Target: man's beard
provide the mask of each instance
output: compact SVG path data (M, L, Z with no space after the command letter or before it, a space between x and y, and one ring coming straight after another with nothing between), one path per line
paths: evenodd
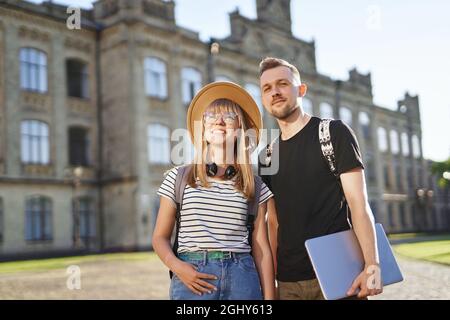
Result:
M296 111L297 107L298 106L286 106L280 110L272 110L272 115L279 120L284 120L290 116Z

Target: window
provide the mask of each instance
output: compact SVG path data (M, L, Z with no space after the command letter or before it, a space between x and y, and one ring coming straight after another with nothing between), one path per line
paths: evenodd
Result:
M420 142L418 137L417 135L413 135L412 138L412 144L413 154L414 158L420 158L421 156L420 146Z
M79 222L79 235L81 239L96 238L96 219L93 207L93 203L92 199L88 198L78 198L73 201L74 208L73 210L74 214L73 219L74 217L73 227L74 225L74 237L76 237L76 229L77 219Z
M21 159L23 163L30 164L49 164L49 132L48 125L43 122L35 120L26 120L21 122Z
M409 151L409 144L408 137L407 133L403 132L401 135L401 141L402 155L405 156L409 156L410 152Z
M311 115L313 115L313 105L311 100L307 98L303 97L302 100L302 107L304 111L305 112Z
M23 89L43 93L47 92L47 55L42 51L32 48L20 48L20 77L21 89Z
M397 131L393 130L391 130L390 133L390 139L391 151L394 155L398 155L400 151L399 141L399 137Z
M27 241L48 240L52 240L52 215L51 200L46 197L37 196L39 197L33 197L26 200L25 235Z
M216 75L215 81L231 82L233 81L228 77L223 75L218 75L217 77Z
M163 125L159 124L152 124L148 126L148 158L150 163L165 164L170 164L170 132L169 128Z
M196 93L200 90L202 82L202 78L200 72L193 68L189 67L184 67L181 72L182 84L182 100L184 104L189 104L194 97Z
M349 108L345 107L341 107L339 111L339 113L340 119L348 125L351 126L352 124L352 112Z
M66 61L67 77L67 92L69 97L85 98L89 98L88 65L80 60L73 59L69 59Z
M381 127L379 127L377 131L378 137L378 146L380 151L382 152L386 152L388 149L387 134L385 129Z
M257 104L260 112L262 117L263 113L264 115L264 110L262 105L260 87L254 84L248 83L245 86L245 88L250 94L253 98Z
M365 112L361 112L360 111L358 119L360 124L364 139L370 139L371 134L370 131L370 119L367 113Z
M333 108L330 104L326 103L321 103L320 106L320 114L321 118L326 119L332 119L333 117Z
M166 66L165 62L157 58L153 57L147 57L144 61L145 88L146 94L149 96L156 97L162 99L167 98L167 77Z
M89 147L88 132L86 129L78 127L70 127L69 130L69 161L70 165L75 166L89 166L88 153Z
M4 241L3 240L4 234L4 223L3 206L3 200L0 196L0 242Z

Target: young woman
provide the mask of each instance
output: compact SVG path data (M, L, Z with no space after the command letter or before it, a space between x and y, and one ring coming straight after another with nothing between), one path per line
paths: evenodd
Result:
M246 225L249 203L255 196L255 179L249 159L250 139L244 137L251 128L258 138L261 127L261 118L257 105L248 93L238 85L228 82L215 82L204 87L193 100L188 111L188 128L196 150L195 162L188 167L188 178L181 206L177 254L173 252L170 241L176 220L175 185L178 168L170 170L158 191L160 198L160 207L153 237L153 248L166 266L174 273L170 287L170 299L236 300L243 299L249 300L274 299L275 295L273 260L268 240L265 218L267 200L273 196L267 186L262 182L260 190L257 215L254 221L254 230L250 235ZM249 240L252 236L251 247ZM201 130L194 130L195 126Z

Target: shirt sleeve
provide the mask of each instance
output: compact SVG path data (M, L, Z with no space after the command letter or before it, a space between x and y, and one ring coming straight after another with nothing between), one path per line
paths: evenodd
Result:
M160 187L157 192L157 195L167 197L165 198L171 199L174 204L176 204L175 197L175 184L176 178L178 171L179 170L175 167L168 171Z
M355 135L352 129L346 124L340 120L337 120L330 123L330 132L335 155L336 167L337 172L339 175L358 167L364 169L364 167L360 149Z
M264 182L262 182L260 194L259 205L260 205L268 200L272 197L273 197L273 194L268 187Z

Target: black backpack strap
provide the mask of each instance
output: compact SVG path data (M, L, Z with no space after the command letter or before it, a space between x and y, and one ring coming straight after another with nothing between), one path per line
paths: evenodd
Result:
M272 155L273 153L278 151L279 150L275 150L278 146L279 138L275 138L271 143L266 146L265 154L264 165L267 167L271 165L271 161Z
M350 227L352 228L351 218L350 218L348 205L346 200L345 195L339 175L337 171L336 164L335 155L333 145L331 139L330 128L330 124L333 119L322 119L319 124L319 140L323 156L325 159L331 172L335 177L341 191L342 197L342 205L345 205L347 208L346 213L347 211L347 220Z
M258 213L260 196L262 184L262 180L259 176L255 175L254 177L255 189L255 193L253 199L248 202L248 209L247 220L246 224L248 232L248 241L251 249L252 245L252 236L254 228L254 222Z
M176 209L176 217L175 234L174 241L172 247L173 252L177 257L178 243L178 237L179 233L180 225L181 214L180 214L182 207L182 201L186 185L187 185L188 175L190 171L191 165L184 165L186 166L181 166L177 168L178 170L175 182L175 200L177 208ZM173 273L169 270L170 278L172 278Z

